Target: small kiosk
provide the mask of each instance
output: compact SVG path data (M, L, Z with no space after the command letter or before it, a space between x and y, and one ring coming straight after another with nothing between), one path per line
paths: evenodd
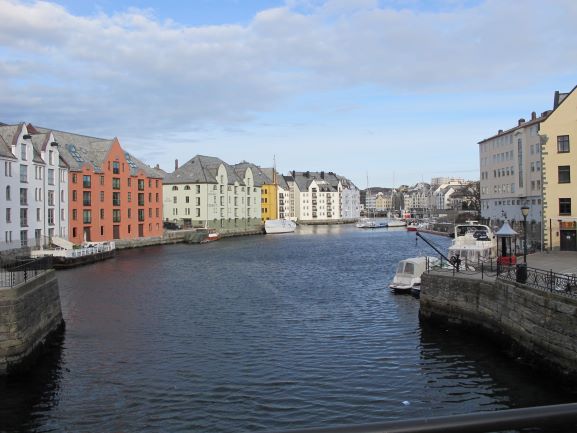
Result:
M517 262L513 249L515 239L518 234L510 225L506 219L501 227L496 233L498 249L498 253L497 263L501 265L508 266L514 266Z

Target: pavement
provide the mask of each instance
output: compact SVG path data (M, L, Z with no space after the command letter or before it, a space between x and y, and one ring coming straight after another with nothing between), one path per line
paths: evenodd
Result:
M551 252L540 252L527 255L527 266L530 267L549 271L550 270L557 273L570 274L577 274L577 252L573 251L555 251ZM517 258L519 263L522 263L523 257L521 256Z

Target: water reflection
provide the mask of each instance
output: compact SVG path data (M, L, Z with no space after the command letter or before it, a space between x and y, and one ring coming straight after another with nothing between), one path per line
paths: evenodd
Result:
M21 431L42 431L45 427L45 415L58 405L60 399L62 372L62 357L64 341L64 330L55 335L47 346L46 351L37 361L34 368L25 372L7 377L0 377L0 431L4 432Z

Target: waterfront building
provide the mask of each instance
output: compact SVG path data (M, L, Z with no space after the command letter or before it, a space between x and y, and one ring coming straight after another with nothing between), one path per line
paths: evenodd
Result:
M540 124L540 135L542 144L543 180L543 227L544 247L554 249L577 251L577 188L576 184L577 170L577 152L575 148L577 141L577 87L568 93L555 92L553 111Z
M51 130L40 134L30 125L23 123L15 125L0 125L0 157L3 167L2 177L1 223L3 240L1 249L10 249L25 246L38 246L46 244L51 236L67 237L67 184L68 168L66 163L62 160L59 144Z
M404 209L413 213L423 215L430 211L430 196L431 186L424 182L420 182L407 189L403 195Z
M104 139L37 127L33 127L36 134L43 134L51 132L59 145L60 155L69 167L68 180L68 240L76 244L161 236L163 232L162 221L162 172L146 165L122 148L118 139Z
M449 179L447 183L445 183L438 185L431 195L432 201L432 209L441 210L446 210L453 209L453 203L451 200L451 196L457 192L462 190L462 187L468 183L462 179Z
M305 223L316 222L336 222L351 219L357 219L360 215L360 192L351 181L332 172L300 172L292 171L290 176L285 176L285 180L289 189L290 213L288 217Z
M519 119L517 125L506 130L499 130L497 134L479 142L480 181L481 213L483 218L498 220L506 219L519 221L524 219L521 212L521 206L530 206L528 220L539 222L542 218L542 192L541 147L539 133L540 124L547 118L550 112L545 112L538 116L533 112L529 121Z
M280 210L280 204L279 200L280 198L278 182L278 175L274 168L259 168L260 174L263 178L263 181L261 187L261 220L263 223L267 220L272 220L280 218L279 214Z
M261 227L261 186L256 184L253 169L250 165L234 167L215 157L197 155L181 166L176 163L174 172L166 174L164 178L164 201L163 205L165 221L172 221L181 224L185 227L202 227L206 226L216 228L221 231L233 231L241 229L256 229Z

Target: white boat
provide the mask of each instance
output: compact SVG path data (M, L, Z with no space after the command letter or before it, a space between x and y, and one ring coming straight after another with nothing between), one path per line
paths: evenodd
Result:
M295 231L296 227L296 223L294 221L283 219L275 219L273 220L266 220L264 225L265 231L268 235L269 234L290 233Z
M422 256L402 260L398 263L395 275L389 286L394 293L410 293L417 294L420 292L421 276L427 269L427 263L431 266L437 266L441 261L435 257L430 257Z
M392 227L402 227L406 226L406 222L404 220L398 219L394 218L396 219L389 219L387 222L387 227L391 228Z
M380 221L378 221L372 218L368 218L364 217L365 218L360 218L356 224L357 229L358 228L382 228L387 227L387 223Z
M448 248L448 256L452 262L459 260L462 267L467 268L475 268L481 263L486 263L497 257L497 240L495 235L491 229L486 225L480 224L476 221L468 221L467 223L455 225L453 244Z

